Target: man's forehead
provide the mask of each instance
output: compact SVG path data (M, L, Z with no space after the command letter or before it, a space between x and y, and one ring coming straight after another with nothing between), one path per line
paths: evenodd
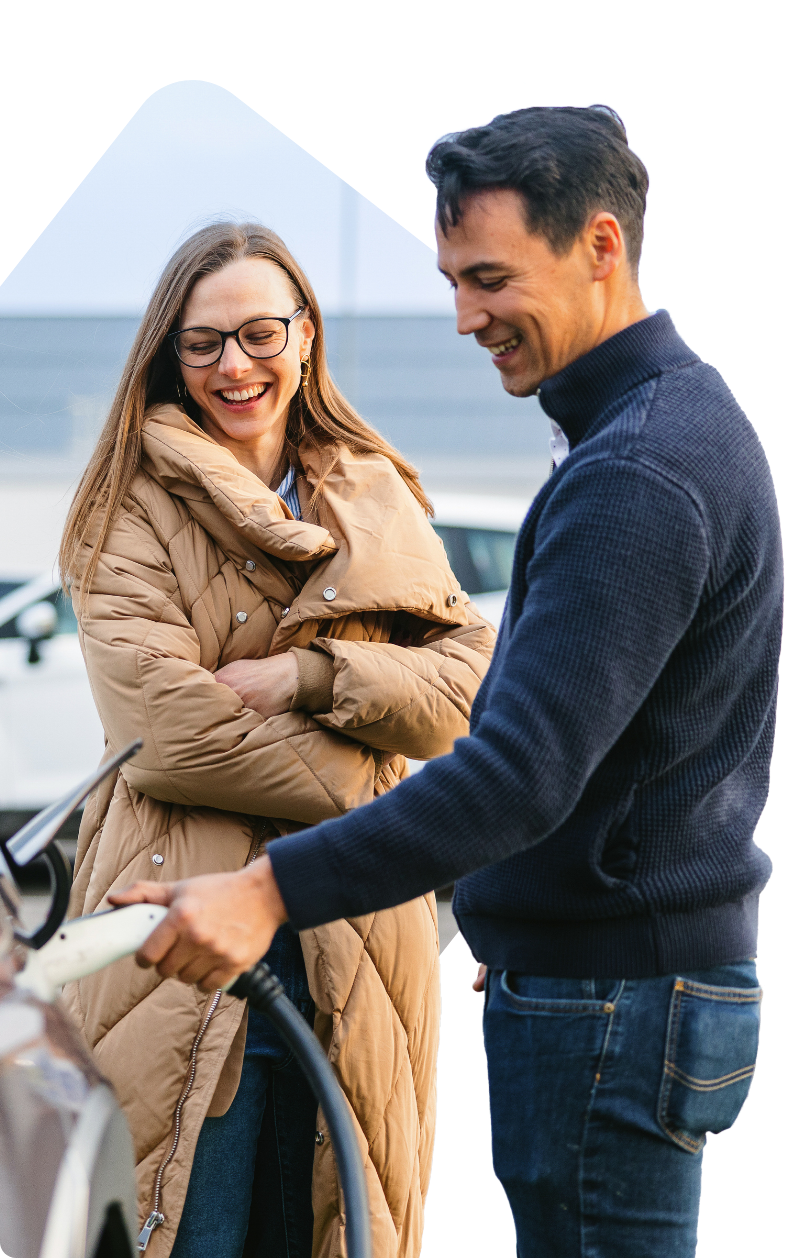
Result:
M455 225L448 224L444 231L437 218L436 231L439 269L458 275L473 275L488 271L500 270L512 264L516 255L523 253L531 237L526 224L523 203L518 193L510 189L485 190L469 197L463 202L461 216Z

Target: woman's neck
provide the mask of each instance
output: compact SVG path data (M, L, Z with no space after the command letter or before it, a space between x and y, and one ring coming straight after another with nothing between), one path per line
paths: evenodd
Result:
M259 478L268 487L276 490L287 470L287 463L285 455L285 424L263 433L248 441L241 441L228 436L210 417L201 413L201 425L209 436L232 453L240 464Z

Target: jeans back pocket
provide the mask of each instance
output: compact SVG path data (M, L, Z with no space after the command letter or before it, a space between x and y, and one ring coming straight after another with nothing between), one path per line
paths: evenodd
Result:
M663 1075L658 1106L658 1120L665 1134L676 1144L690 1153L697 1153L704 1146L706 1133L718 1133L732 1126L747 1096L755 1067L759 1033L761 991L759 987L717 987L677 977L673 989L669 1015Z

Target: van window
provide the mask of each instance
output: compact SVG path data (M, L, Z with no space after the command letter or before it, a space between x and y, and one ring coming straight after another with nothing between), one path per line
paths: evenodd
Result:
M444 544L450 565L463 589L471 596L508 589L509 585L516 539L516 532L438 524L433 526Z

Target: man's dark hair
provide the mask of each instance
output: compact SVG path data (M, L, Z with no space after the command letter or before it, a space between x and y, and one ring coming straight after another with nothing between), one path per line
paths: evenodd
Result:
M600 104L586 108L564 107L533 107L497 116L488 125L445 136L432 147L426 163L427 173L437 189L437 219L443 232L461 220L464 200L476 192L502 188L517 191L524 201L528 229L543 236L558 255L568 252L595 212L605 210L615 214L623 229L630 268L636 273L642 245L648 174L640 159L629 148L624 124L614 110Z

